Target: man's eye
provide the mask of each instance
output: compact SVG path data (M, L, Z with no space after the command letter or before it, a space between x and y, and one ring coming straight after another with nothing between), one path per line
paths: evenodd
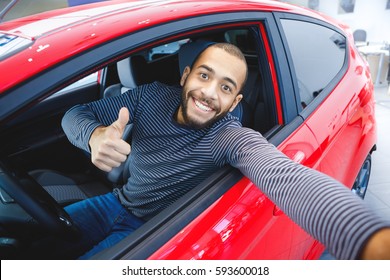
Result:
M208 80L208 75L205 73L201 73L200 76L201 78L206 80L207 78Z
M230 87L226 85L222 85L223 92L224 91L230 93L232 91Z

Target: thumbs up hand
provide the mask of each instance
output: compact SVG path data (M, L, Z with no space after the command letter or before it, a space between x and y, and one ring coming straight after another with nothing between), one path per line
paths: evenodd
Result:
M102 126L95 129L90 138L89 143L91 151L91 159L93 164L100 169L107 172L111 171L112 168L117 167L123 162L125 161L131 150L129 143L122 139L125 128L129 120L129 112L127 108L124 107L119 110L118 119L109 126L105 127Z

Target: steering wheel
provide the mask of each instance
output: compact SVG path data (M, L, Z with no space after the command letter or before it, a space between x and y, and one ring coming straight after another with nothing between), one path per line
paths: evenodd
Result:
M79 230L70 217L60 205L46 192L42 186L26 173L12 170L2 162L0 162L0 187L32 217L44 228L51 233L67 240L77 240L80 236Z

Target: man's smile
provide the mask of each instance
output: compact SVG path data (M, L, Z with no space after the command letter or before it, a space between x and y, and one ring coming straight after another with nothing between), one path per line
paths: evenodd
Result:
M214 109L208 106L208 104L204 102L202 102L197 99L193 97L192 98L197 108L203 112L209 112L214 111Z

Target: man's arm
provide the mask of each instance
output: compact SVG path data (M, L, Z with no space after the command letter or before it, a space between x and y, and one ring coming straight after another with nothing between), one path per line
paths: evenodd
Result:
M91 152L90 150L89 141L92 134L98 127L103 127L105 126L97 117L91 109L89 105L76 105L67 111L62 120L62 127L68 139L72 144L81 149L89 153Z
M372 254L379 246L386 245L386 253L390 252L387 233L390 226L390 222L379 216L345 186L327 175L306 167L291 160L272 145L258 133L250 129L242 128L231 128L218 136L214 144L217 148L225 145L227 161L233 166L237 168L255 184L265 194L293 220L315 238L326 246L332 255L339 259L374 258Z

